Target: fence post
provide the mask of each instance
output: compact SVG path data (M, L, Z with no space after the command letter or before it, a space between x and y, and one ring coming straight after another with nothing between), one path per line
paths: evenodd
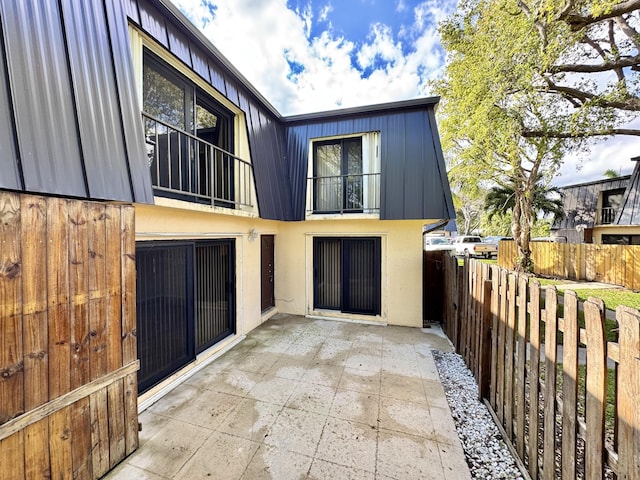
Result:
M488 280L483 281L484 294L484 298L480 337L479 364L479 375L478 379L479 395L479 399L489 398L491 382L491 359L492 353L491 344L492 346L491 337L492 313L491 304L492 282Z

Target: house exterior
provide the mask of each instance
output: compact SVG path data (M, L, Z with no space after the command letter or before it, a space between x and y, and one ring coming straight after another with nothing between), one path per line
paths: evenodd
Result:
M602 232L615 225L625 193L631 181L631 175L571 185L559 188L562 198L565 215L562 219L555 221L551 228L551 236L566 238L567 243L602 243Z
M0 4L3 47L0 57L0 138L1 190L135 207L136 321L139 402L142 407L276 313L418 327L423 325L422 234L424 224L444 223L455 216L435 120L436 97L301 115L283 117L168 0L64 0L60 2L11 0ZM120 322L117 312L110 322Z

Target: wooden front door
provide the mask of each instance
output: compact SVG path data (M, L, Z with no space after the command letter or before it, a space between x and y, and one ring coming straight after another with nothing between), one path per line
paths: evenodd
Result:
M274 235L261 235L261 307L263 311L275 306L274 285Z

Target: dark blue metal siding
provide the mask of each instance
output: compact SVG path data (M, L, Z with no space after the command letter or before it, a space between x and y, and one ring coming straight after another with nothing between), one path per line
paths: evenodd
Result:
M622 204L620 210L614 223L617 225L640 225L640 161L636 161L635 167L627 186Z
M420 109L392 110L350 117L302 120L297 120L286 125L286 143L293 209L293 220L303 220L305 214L309 148L310 143L313 139L330 136L356 134L380 131L381 153L381 205L380 218L385 220L398 219L446 219L455 218L443 157L435 124L432 105Z
M120 137L124 139L124 143L127 154L126 163L132 188L133 200L140 203L153 203L153 192L142 124L140 117L139 103L136 86L126 14L119 1L105 0L110 36L119 106L121 114L121 128ZM113 132L117 139L118 133Z
M4 165L2 187L38 193L108 200L152 202L151 181L146 161L136 96L121 100L128 89L135 94L134 81L126 21L119 2L101 1L62 0L58 2L13 0L0 3L0 15L4 45L2 64L7 67L0 92L1 121L11 124L0 127L9 140L2 141L4 150L16 146L18 151L3 153L3 162L13 162L12 168ZM135 113L136 121L132 128L124 121ZM137 149L131 147L131 136L137 136ZM9 92L5 92L5 84L9 86Z
M7 88L7 72L3 53L4 49L0 48L0 172L0 188L17 190L21 188L22 182L15 143L15 133L12 120L11 105ZM0 24L0 47L2 46L2 33Z
M16 0L0 3L9 75L13 102L18 144L24 175L24 189L32 192L49 193L81 197L86 195L86 187L80 154L71 86L68 71L65 45L57 2L27 2Z

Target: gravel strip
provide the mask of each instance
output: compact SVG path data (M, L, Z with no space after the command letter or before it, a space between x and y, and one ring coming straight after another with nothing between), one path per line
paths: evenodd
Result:
M478 391L476 382L460 355L453 353L433 351L433 355L463 449L473 479L523 479L522 474L518 469L495 424L485 405L478 400Z

